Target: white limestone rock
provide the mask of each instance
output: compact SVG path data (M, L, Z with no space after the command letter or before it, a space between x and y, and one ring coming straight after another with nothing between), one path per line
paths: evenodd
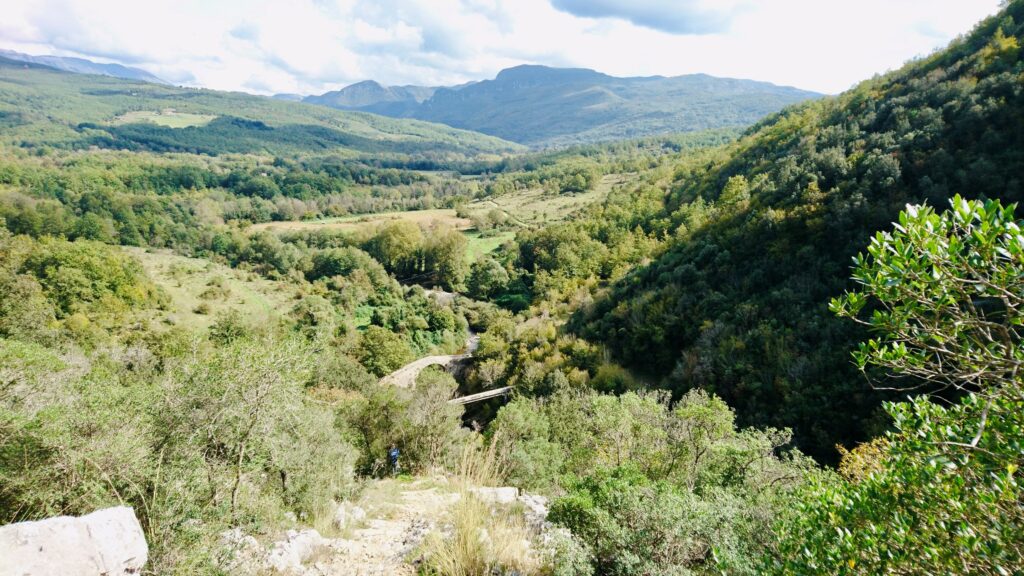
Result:
M334 517L334 523L337 528L342 530L347 527L356 525L365 519L367 515L364 509L348 502L343 502L337 506Z
M286 540L275 542L267 555L266 561L269 567L280 573L287 574L301 574L304 570L303 563L309 560L318 552L330 544L330 541L322 537L316 530L309 529L300 531L290 530L286 532Z
M139 574L148 559L148 547L141 526L130 507L116 507L97 511L81 517L61 516L38 521L16 523L0 527L0 576L111 576Z
M518 488L512 487L475 487L470 489L473 494L482 501L491 504L510 504L516 502L519 494Z

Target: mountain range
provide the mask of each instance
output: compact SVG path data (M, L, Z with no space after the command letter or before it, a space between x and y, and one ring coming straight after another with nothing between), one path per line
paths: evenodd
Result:
M534 147L548 147L722 128L745 127L796 102L822 97L818 93L757 81L722 78L701 74L667 77L615 77L588 69L522 65L502 70L494 79L451 86L386 86L370 79L320 95L276 94L271 99L320 105L342 110L366 112L394 118L423 120L475 132ZM42 66L68 72L167 85L167 82L142 69L75 58L49 55L37 56L0 49L0 58L30 66Z
M142 69L124 66L119 64L111 64L99 63L80 58L47 55L35 56L9 50L0 49L0 56L15 61L46 66L67 72L99 75L118 78L162 84L170 84L170 83Z
M750 125L767 115L796 102L821 97L818 93L756 81L722 78L699 74L670 77L616 77L587 69L523 65L503 70L494 79L451 87L385 86L372 80L360 82L339 90L304 98L305 102L347 110L357 110L395 117L419 119L475 131L531 146L546 146L640 137L658 134Z

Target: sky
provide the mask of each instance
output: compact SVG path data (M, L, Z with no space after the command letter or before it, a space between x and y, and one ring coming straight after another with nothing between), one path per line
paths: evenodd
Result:
M897 67L912 58L933 52L999 9L999 0L4 0L0 22L0 47L28 53L83 57L141 68L176 84L263 94L284 93L317 94L371 78L387 85L448 85L491 78L501 69L524 63L589 68L617 76L675 75L697 73L765 81L828 93L839 93L859 81Z

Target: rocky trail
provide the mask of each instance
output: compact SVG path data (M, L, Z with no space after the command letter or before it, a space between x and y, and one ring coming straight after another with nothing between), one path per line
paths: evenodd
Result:
M358 500L338 504L327 538L313 528L291 529L266 542L235 528L222 533L214 557L224 573L239 576L413 576L418 573L424 541L431 533L449 534L452 529L452 511L463 498L473 498L493 510L517 510L529 531L522 537L546 540L548 505L544 497L522 493L515 487L472 487L462 490L445 477L422 477L411 481L386 479L370 482ZM139 574L147 561L148 547L141 527L130 507L104 509L82 517L61 517L0 527L0 576L82 576ZM489 539L486 529L480 528L480 538Z
M223 565L228 573L249 576L276 574L295 576L410 576L417 574L418 550L428 534L444 526L452 507L463 495L448 485L446 479L422 478L409 483L390 480L377 481L373 494L358 501L367 507L344 502L339 507L334 521L343 535L336 538L325 538L313 529L289 530L284 537L264 547L252 537L235 530L224 533L221 540L231 559ZM520 493L515 487L497 488L470 488L475 497L492 505L509 505L517 502L522 505L528 522L539 530L547 517L547 503L544 498Z
M358 576L412 575L416 573L414 565L408 562L409 557L457 499L459 494L443 492L435 487L425 488L413 484L400 493L400 500L384 517L368 518L362 521L362 526L352 530L351 537L332 540L309 565L305 574L329 576L347 575Z

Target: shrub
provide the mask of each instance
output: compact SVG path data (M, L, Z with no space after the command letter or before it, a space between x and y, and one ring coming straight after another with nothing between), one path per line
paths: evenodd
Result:
M383 376L395 370L413 360L413 355L406 341L399 335L379 326L370 326L364 331L360 340L358 352L360 361L369 371L377 376Z
M500 409L495 419L487 429L487 436L493 442L499 442L501 446L499 451L506 461L504 467L507 483L529 490L548 491L556 484L564 462L562 447L550 440L549 422L545 411L538 401L525 398L517 398Z
M455 381L447 374L435 374L426 371L414 388L401 388L394 386L381 386L374 382L363 388L361 395L346 400L339 409L339 425L345 429L347 438L360 449L359 469L366 474L379 474L386 471L386 452L392 444L401 450L400 464L405 471L420 472L435 469L452 469L471 433L461 426L462 407L446 403L456 389Z

